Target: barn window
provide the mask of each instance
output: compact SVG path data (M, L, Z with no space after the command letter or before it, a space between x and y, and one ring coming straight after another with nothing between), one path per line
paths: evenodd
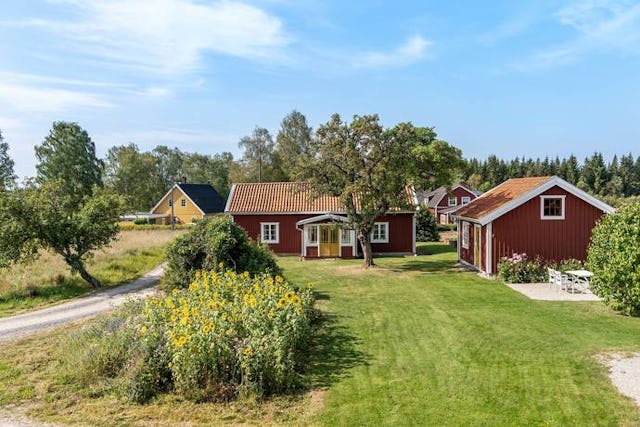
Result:
M312 245L317 244L318 242L318 226L314 225L307 227L307 244Z
M469 224L466 222L462 222L462 246L465 250L469 248Z
M546 220L563 220L565 217L565 196L541 196L541 219Z
M456 196L452 196L448 198L448 206L456 206L457 204L457 200Z
M275 244L279 243L279 223L261 223L261 234L260 236L261 242L268 243L273 243Z
M187 203L186 199L182 198L184 199L181 199L181 207L186 207Z
M470 203L471 199L469 196L463 196L461 199L461 201L462 205L466 205L466 204Z
M374 224L371 241L373 243L388 243L389 239L388 230L388 222L376 222Z

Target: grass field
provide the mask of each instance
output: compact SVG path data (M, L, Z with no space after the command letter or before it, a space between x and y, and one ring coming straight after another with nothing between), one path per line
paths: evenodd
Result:
M17 265L3 271L0 277L0 318L35 307L49 304L78 296L91 291L93 289L77 275L72 275L61 257L47 252L34 262L27 265ZM123 231L116 242L104 249L95 253L94 258L88 262L88 270L108 287L118 285L134 279L161 263L164 258L164 249L176 234L168 230L139 231Z
M378 267L363 272L358 261L299 261L295 258L280 258L286 277L299 284L313 281L324 320L313 346L307 377L311 391L262 403L188 404L167 396L144 406L126 405L109 396L90 397L91 391L77 389L58 378L58 362L66 336L64 331L0 348L0 405L15 404L28 413L53 421L111 425L138 423L148 425L243 423L260 424L379 425L640 425L640 410L615 390L594 356L606 350L640 350L640 319L620 316L597 302L546 302L530 300L499 283L454 268L455 253L440 243L422 246L430 255L399 258L379 258Z

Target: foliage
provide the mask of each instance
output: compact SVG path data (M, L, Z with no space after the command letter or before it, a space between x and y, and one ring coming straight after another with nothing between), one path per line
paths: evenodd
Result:
M152 298L143 303L133 303L81 331L72 342L67 363L70 376L86 387L96 386L101 380L116 384L121 395L130 401L141 403L160 393L172 390L187 399L195 401L227 400L239 394L261 396L292 389L299 383L299 369L302 364L303 350L309 342L312 302L311 290L298 291L280 276L260 275L252 277L246 272L239 274L231 270L199 272L189 288L181 291L175 290L166 298Z
M328 122L317 129L312 149L298 172L300 179L309 182L316 196L327 195L338 196L345 207L348 219L362 247L365 267L372 265L371 235L376 218L386 213L393 208L412 210L407 195L407 186L418 182L422 186L454 178L456 165L460 162L460 151L443 142L434 139L435 134L431 128L417 128L408 123L402 123L390 129L384 129L377 115L355 116L351 123L343 122L338 114L334 114Z
M263 182L267 176L269 169L273 166L274 148L274 143L272 137L267 129L256 126L251 136L244 136L239 142L239 146L245 151L242 160L252 175L251 181Z
M454 231L457 229L457 225L454 223L450 224L437 224L437 230L440 231Z
M440 237L435 218L432 213L428 210L426 206L421 206L421 207L416 214L416 240L422 242L432 242L439 241Z
M135 230L140 231L153 230L170 230L172 229L171 225L153 224L148 224L138 225L131 221L123 221L118 224L121 231ZM173 229L178 230L182 230L191 229L193 225L191 224L174 224Z
M92 196L86 196L78 202L77 195L68 193L69 186L58 181L49 181L37 187L33 185L11 191L3 195L0 205L0 267L6 267L12 264L33 261L39 254L40 249L50 250L63 258L70 268L94 287L100 287L100 282L86 271L85 263L94 251L101 248L114 240L118 232L117 221L123 210L124 202L121 197L97 188Z
M35 147L35 153L38 160L37 169L37 182L41 184L49 182L57 182L72 205L77 205L84 197L92 195L94 187L103 187L102 176L104 165L97 157L94 143L89 136L87 132L76 123L62 122L54 122L50 132L41 145Z
M171 287L185 287L192 281L197 271L212 269L221 262L236 271L247 271L251 274L267 273L276 274L280 271L271 252L250 239L245 231L234 223L226 216L218 216L213 218L205 218L192 227L189 232L177 238L167 250L167 269L165 275L167 284Z
M144 217L140 218L136 218L133 220L133 224L138 225L148 225L149 223L149 222L148 218Z
M583 261L576 259L565 259L557 263L553 263L548 266L559 271L564 272L572 270L579 270L585 268L585 264Z
M526 253L519 254L515 253L510 257L505 257L499 260L498 265L498 276L504 281L512 283L534 283L546 281L547 273L546 269L542 261L536 258L528 258Z
M624 205L614 213L603 217L593 230L587 260L588 267L594 274L591 283L591 287L594 293L601 297L608 305L629 315L640 315L640 203Z
M294 110L282 120L280 129L277 134L276 141L275 156L278 167L281 171L283 181L289 181L293 178L301 160L305 157L309 150L312 142L313 130L308 124L305 116L297 110Z
M15 184L16 176L14 172L14 161L10 157L8 153L9 148L8 144L4 141L1 131L0 134L0 190L10 188Z

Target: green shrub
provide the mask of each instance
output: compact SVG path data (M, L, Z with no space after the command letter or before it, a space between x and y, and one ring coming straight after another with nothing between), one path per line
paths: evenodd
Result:
M440 231L454 231L458 228L457 227L455 223L451 224L437 224L437 230Z
M422 206L420 210L416 214L416 235L417 241L426 242L439 241L440 237L435 218L432 213L428 210L426 206Z
M527 257L526 253L519 254L515 253L510 257L502 257L498 263L498 276L504 281L512 283L528 283L545 282L547 279L547 271L542 261L536 258L531 259Z
M280 276L239 274L231 270L199 273L188 289L174 290L165 298L151 298L143 303L132 303L93 324L84 327L71 341L66 366L71 378L85 388L111 391L132 402L143 403L162 392L171 391L191 401L227 400L239 395L263 396L293 389L299 385L299 372L310 337L313 300L311 290L298 291Z
M133 221L134 224L137 225L145 225L149 224L149 222L148 218L135 218Z
M119 228L121 231L138 230L142 230L146 231L151 230L171 230L171 225L153 224L144 224L140 225L130 221L122 221L118 223ZM174 228L178 230L187 229L193 228L191 224L175 224Z
M571 258L569 259L565 259L559 262L560 263L555 263L549 264L549 267L559 271L564 272L572 270L579 270L585 268L585 263L580 260Z
M263 273L279 274L280 270L272 254L269 249L252 241L244 230L232 222L226 215L212 218L203 219L193 226L190 232L177 238L167 249L167 270L165 274L166 282L169 287L186 287L194 278L196 271L214 269L220 262L232 269L240 272L247 271L252 275Z
M594 273L591 283L591 287L594 293L602 298L606 304L629 315L640 315L640 203L623 204L615 213L605 216L593 230L587 258L588 269Z

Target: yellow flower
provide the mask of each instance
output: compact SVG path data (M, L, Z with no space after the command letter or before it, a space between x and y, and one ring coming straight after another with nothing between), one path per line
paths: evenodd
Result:
M175 307L173 300L172 300L169 298L165 298L165 305L169 308L171 309Z
M277 302L277 306L280 307L284 307L286 304L287 303L285 299L283 298L282 298Z
M286 299L291 301L295 295L293 292L289 291L285 294L285 297Z
M284 278L279 275L277 275L275 279L275 280L277 283L281 283L285 280L282 279Z
M183 335L178 338L179 339L174 340L174 344L178 347L182 347L187 340L187 336Z
M145 335L147 331L147 328L144 324L140 329L140 333L143 335Z
M300 304L300 298L297 296L295 294L291 300L292 303L296 305Z
M247 347L243 349L243 353L246 357L250 357L253 353L252 349L251 347Z

